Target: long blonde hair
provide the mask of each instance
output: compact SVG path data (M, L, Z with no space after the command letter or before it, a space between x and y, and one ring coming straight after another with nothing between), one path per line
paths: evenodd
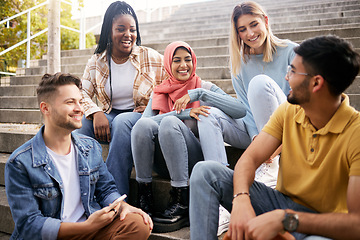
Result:
M247 61L246 56L250 55L250 47L244 43L239 36L237 28L237 22L240 16L248 14L259 17L265 22L267 16L265 12L262 7L258 4L254 2L248 1L250 2L244 2L235 6L232 14L231 21L230 44L229 48L230 52L231 72L233 75L237 75L240 71L241 67L241 58L243 59L243 63ZM271 62L273 59L273 55L276 51L276 46L286 46L286 40L282 40L277 37L272 33L269 22L267 25L267 35L264 43L263 60L265 62Z

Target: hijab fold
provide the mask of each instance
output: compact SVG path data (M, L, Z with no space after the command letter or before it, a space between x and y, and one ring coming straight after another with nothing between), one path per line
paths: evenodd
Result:
M163 81L160 85L156 86L153 91L152 106L152 110L159 110L161 114L169 112L173 110L173 107L176 100L187 94L189 90L201 87L201 81L200 77L196 75L196 56L191 47L186 43L181 41L177 41L168 45L165 50L164 55L164 67L167 72L169 77ZM183 47L187 49L190 53L192 59L193 69L189 79L185 81L177 80L172 73L171 69L171 65L173 60L174 53L179 47ZM191 103L187 104L186 108L195 108L200 106L200 101L196 101Z

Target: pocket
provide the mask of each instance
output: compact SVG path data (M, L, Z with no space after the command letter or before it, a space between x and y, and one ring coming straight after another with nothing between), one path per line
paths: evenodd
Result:
M60 193L58 189L54 187L38 187L40 188L36 188L34 194L35 196L45 200L51 200L59 196Z
M57 212L60 212L61 200L61 193L59 189L53 186L49 187L38 187L34 189L34 196L36 196L39 200L39 207L42 213L45 217L56 217Z
M97 170L95 171L90 173L90 184L96 184L99 178L99 171Z

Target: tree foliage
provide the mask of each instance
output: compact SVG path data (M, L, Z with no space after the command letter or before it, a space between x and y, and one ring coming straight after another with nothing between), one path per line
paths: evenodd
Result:
M0 26L0 52L26 39L27 37L27 14L24 14L14 19L8 24L4 24ZM45 2L45 0L1 0L0 9L0 20L3 20L16 14L26 10L39 4ZM25 43L0 57L0 71L4 71L4 62L8 66L10 66L10 71L15 69L19 60L26 60L26 43ZM47 28L48 5L45 5L35 10L31 11L31 36ZM41 59L43 55L47 53L47 33L45 33L31 40L31 59ZM61 50L75 49L79 48L79 33L62 28L61 29ZM73 19L72 20L71 6L61 2L60 24L69 27L76 29L79 29L79 22ZM92 47L95 43L94 35L91 33L86 35L86 47Z

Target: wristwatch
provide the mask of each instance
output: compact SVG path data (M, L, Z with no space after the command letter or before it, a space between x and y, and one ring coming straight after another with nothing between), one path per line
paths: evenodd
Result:
M283 227L285 231L291 232L295 232L299 224L299 220L298 216L295 212L287 210L285 210L285 216L282 222L283 223Z

